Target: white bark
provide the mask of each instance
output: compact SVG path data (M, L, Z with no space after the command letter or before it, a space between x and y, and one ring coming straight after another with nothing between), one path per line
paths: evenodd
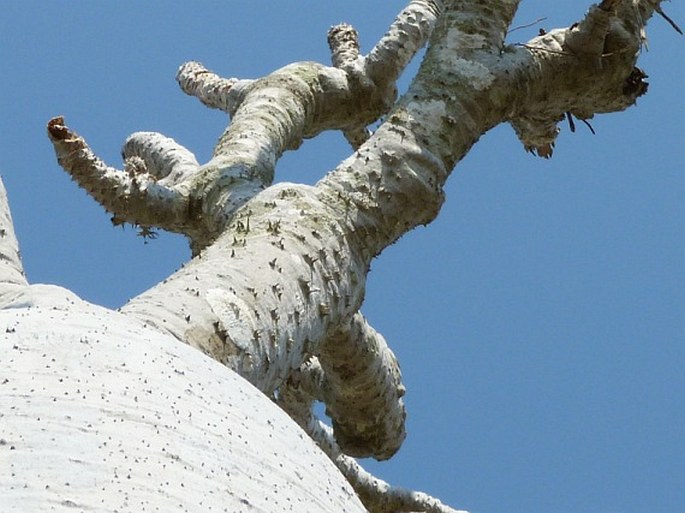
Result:
M436 500L421 494L395 490L365 474L348 455L392 456L404 439L402 388L398 364L382 338L359 315L371 260L411 228L433 221L443 203L443 185L456 164L483 133L501 122L512 123L526 150L550 158L559 122L567 114L582 119L627 108L647 89L636 63L645 23L659 3L637 0L603 0L577 25L545 34L517 48L504 43L518 0L488 2L414 0L367 57L360 54L355 30L339 25L329 35L334 67L309 62L292 64L258 80L222 79L195 62L181 66L177 79L184 91L233 117L209 162L200 165L190 151L158 133L135 133L124 146L124 170L107 167L59 117L49 123L48 132L63 168L120 221L179 232L189 236L195 257L183 268L113 313L88 304L58 288L27 286L22 274L8 210L0 204L4 237L0 237L2 321L7 335L0 350L5 371L0 448L12 463L1 479L12 507L25 511L51 505L56 508L141 509L143 505L168 510L230 509L356 511L363 508L343 479L343 473L369 510L451 511ZM357 150L315 186L270 183L280 154L329 129L342 130ZM395 79L430 36L431 45L409 92L395 104ZM313 398L325 400L334 422L333 436L310 413ZM266 396L274 397L328 454L330 462ZM386 120L370 138L365 127L389 111ZM202 351L216 362L180 342Z
M27 282L24 274L20 256L18 241L15 234L6 191L0 176L0 308L17 293L27 286Z
M83 302L72 293L54 286L28 286L0 311L0 329L3 333L0 351L0 493L3 512L56 511L365 511L352 488L308 437L284 413L255 388L226 368L195 350L124 315Z

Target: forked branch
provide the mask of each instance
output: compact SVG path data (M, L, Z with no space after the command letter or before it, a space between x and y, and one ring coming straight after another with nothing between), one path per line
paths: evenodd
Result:
M67 127L62 117L56 117L49 121L47 128L49 137L54 147L58 162L72 177L84 189L109 212L113 213L119 221L146 226L157 226L172 232L191 234L198 230L195 221L190 214L188 191L165 179L171 172L171 167L178 163L175 159L157 155L154 159L153 152L147 151L145 144L138 144L143 150L141 159L132 159L132 144L127 151L128 163L123 171L109 166L96 156L84 139ZM178 153L179 146L168 138L165 142L170 152Z

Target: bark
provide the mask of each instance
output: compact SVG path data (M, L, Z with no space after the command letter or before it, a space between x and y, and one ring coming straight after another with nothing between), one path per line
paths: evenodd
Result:
M54 511L287 511L291 510L316 512L365 511L351 487L315 445L269 398L225 367L172 338L116 312L85 303L68 291L55 286L33 285L1 308L0 379L0 484L3 512Z
M341 447L344 453L356 457L374 457L380 460L389 458L398 450L406 435L404 424L406 414L401 398L405 392L398 363L383 337L370 326L361 314L356 314L349 325L341 328L326 339L318 356L310 359L288 378L287 382L279 389L278 402L305 429L309 426L312 401L317 400L326 404L326 413L332 421L336 446Z
M645 74L634 65L644 41L644 25L661 3L644 0L605 0L591 8L579 24L546 33L520 46L507 45L505 39L519 2L515 0L479 1L413 0L367 56L360 55L357 32L347 24L336 27L329 34L333 66L310 62L294 63L257 80L222 79L197 62L181 66L177 78L182 89L206 105L226 111L232 118L209 162L200 165L190 151L158 133L136 133L124 144L124 169L114 169L97 158L85 141L56 117L47 130L60 163L72 177L121 222L179 232L189 237L194 257L185 267L111 314L108 323L131 322L138 336L156 340L162 354L181 340L237 373L279 404L317 441L372 511L451 511L436 500L414 492L398 491L366 475L350 456L391 457L405 437L400 368L383 338L359 314L371 260L410 229L435 219L444 200L443 185L456 165L483 133L503 122L511 123L526 150L543 157L551 158L559 122L567 117L588 120L596 113L621 111L646 92ZM356 151L314 186L284 183L272 186L275 164L284 151L298 148L302 140L333 129L342 131ZM418 73L406 95L396 102L395 81L408 62L429 40L429 46ZM6 289L25 285L14 256L17 243L8 237L0 255L7 258ZM310 413L313 399L324 400L333 421L332 435ZM246 391L247 385L220 379L218 405L230 403L236 387ZM188 361L203 361L207 375L227 376L196 355ZM388 115L373 135L366 126ZM57 309L69 312L71 298L62 298ZM138 447L132 442L121 449L128 455ZM194 352L178 349L181 361ZM39 305L27 300L14 308ZM294 425L282 428L293 436ZM238 483L222 484L232 491Z
M2 179L0 177L0 307L10 300L16 294L28 285L21 262L18 242L15 233L6 192Z

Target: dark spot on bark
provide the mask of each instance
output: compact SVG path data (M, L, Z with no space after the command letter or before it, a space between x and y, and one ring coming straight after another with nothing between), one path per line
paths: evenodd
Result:
M648 84L644 79L648 77L646 73L638 67L634 67L630 75L626 79L624 83L623 92L626 96L640 97L646 93L648 89Z

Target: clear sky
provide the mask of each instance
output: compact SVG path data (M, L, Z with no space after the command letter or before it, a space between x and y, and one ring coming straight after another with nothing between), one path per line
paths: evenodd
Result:
M451 505L478 513L675 513L685 510L685 168L685 40L658 17L649 26L649 51L642 55L640 64L650 76L650 91L630 111L594 118L595 136L579 122L575 134L564 125L551 162L526 154L507 125L486 134L457 167L447 185L447 201L437 221L406 236L373 263L364 312L399 356L408 390L408 439L394 460L367 466L393 484L424 490ZM33 282L60 283L92 302L115 307L170 274L190 256L183 238L165 234L147 244L130 229L112 228L107 215L58 167L43 128L50 117L61 114L109 164L120 166L120 144L133 131L150 130L170 135L205 161L226 124L225 114L209 110L179 90L173 77L179 64L195 59L224 76L255 78L296 60L328 62L327 27L344 20L357 26L366 51L383 32L404 2L216 1L4 2L0 17L2 75L0 102L0 170L8 190L27 272ZM340 133L330 133L304 144L300 151L285 155L277 169L277 180L313 183L350 152ZM589 2L524 0L515 26L547 17L545 21L510 34L511 42L526 42L542 27L567 26L580 18ZM663 4L669 14L685 27L685 5L677 2Z

